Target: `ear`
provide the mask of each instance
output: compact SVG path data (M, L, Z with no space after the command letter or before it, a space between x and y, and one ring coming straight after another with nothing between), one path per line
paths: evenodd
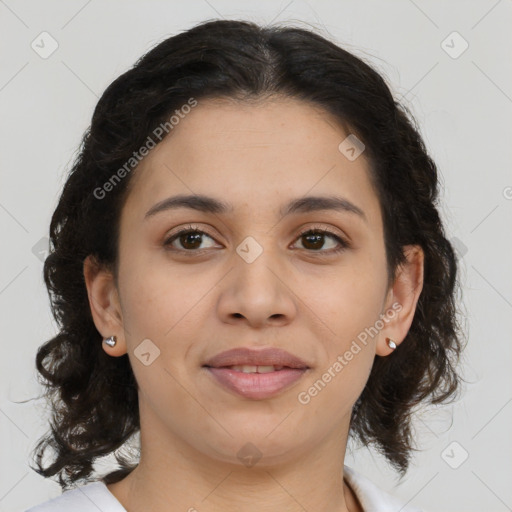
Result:
M101 266L92 255L88 255L84 261L83 270L91 312L95 326L104 339L109 337L114 334L118 340L114 347L110 347L104 343L101 344L107 354L116 357L126 354L127 351L123 325L122 313L117 288L112 273Z
M380 356L387 356L393 351L386 343L387 338L392 339L398 347L407 335L413 320L418 300L423 287L424 265L424 253L420 246L416 245L404 246L403 251L406 258L404 264L398 267L396 278L387 295L383 312L381 316L385 327L379 332L376 349L376 354Z

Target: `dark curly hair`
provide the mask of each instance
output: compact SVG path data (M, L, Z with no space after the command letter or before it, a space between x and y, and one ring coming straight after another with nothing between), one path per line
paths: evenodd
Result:
M403 477L406 472L414 445L411 430L411 412L421 403L441 403L457 396L461 380L456 368L463 345L457 318L457 262L452 245L446 238L437 208L439 182L436 166L427 152L411 113L394 99L382 76L362 60L312 31L295 27L263 26L244 21L212 20L163 41L138 60L133 67L111 83L99 100L64 187L50 225L50 252L44 264L44 277L50 298L52 312L61 329L57 335L39 347L35 361L51 410L50 431L39 440L34 451L37 468L31 468L47 478L56 475L63 490L80 480L88 481L96 459L113 453L121 467L103 478L105 483L117 482L137 466L119 452L140 429L137 386L127 355L111 358L102 349L102 339L93 322L83 273L84 260L89 254L117 277L118 247L120 213L127 196L133 172L113 186L106 200L99 200L96 192L143 146L151 132L190 99L225 98L247 101L279 95L299 99L323 108L364 142L382 214L389 281L393 281L398 267L405 262L403 246L417 243L424 251L424 283L410 331L398 350L387 357L376 356L368 382L353 409L349 433L363 444L373 444ZM52 461L45 467L41 462L48 446L55 452Z

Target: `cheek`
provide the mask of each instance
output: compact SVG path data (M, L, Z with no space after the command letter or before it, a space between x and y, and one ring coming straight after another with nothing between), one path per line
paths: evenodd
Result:
M158 253L159 249L148 251L138 251L135 247L124 260L120 268L121 282L119 282L123 308L123 319L129 335L134 341L141 337L153 337L163 343L171 335L174 330L179 330L186 317L211 286L204 278L204 274L192 268L187 269L173 265L171 261L166 259L164 254Z
M145 272L127 273L122 287L123 299L123 317L130 362L140 389L151 408L159 408L170 402L180 405L180 410L185 411L189 406L186 395L179 383L186 381L187 377L182 361L186 358L191 339L199 323L193 313L197 310L199 300L207 291L206 283L195 287L191 279L199 281L198 277L179 277L169 272L163 272L161 267L154 266Z
M141 388L155 390L162 389L162 382L168 382L163 388L173 395L173 399L180 401L180 389L173 377L179 382L185 382L188 378L183 361L196 356L193 352L195 346L194 340L201 340L201 326L205 325L206 317L214 306L208 293L219 279L209 278L203 273L195 271L179 272L170 271L167 266L155 265L145 272L127 273L121 291L123 299L123 317L129 354L132 367ZM143 342L149 347L150 359L157 355L148 367L144 365L139 357L142 352Z
M316 285L310 284L303 291L305 301L311 308L324 322L329 329L330 334L336 339L335 345L341 349L345 343L367 327L374 324L379 317L386 292L387 276L384 261L377 261L369 257L358 255L323 278L321 285L317 278Z
M315 309L322 312L320 328L324 334L318 338L322 345L322 357L319 365L315 372L300 390L303 394L298 398L301 404L307 403L314 414L323 415L330 410L328 424L334 425L351 412L353 405L363 390L369 376L375 357L375 344L377 337L372 329L380 317L386 281L384 276L369 272L367 275L342 275L337 279L331 280L328 291L324 288L316 293L316 302Z

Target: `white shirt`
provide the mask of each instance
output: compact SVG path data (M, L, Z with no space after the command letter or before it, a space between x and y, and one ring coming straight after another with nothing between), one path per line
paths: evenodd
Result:
M102 481L97 481L66 491L59 496L25 511L26 512L99 512L126 512L126 510ZM364 476L345 465L344 470L345 478L360 502L364 512L422 512L418 509L404 505L401 501L379 488Z

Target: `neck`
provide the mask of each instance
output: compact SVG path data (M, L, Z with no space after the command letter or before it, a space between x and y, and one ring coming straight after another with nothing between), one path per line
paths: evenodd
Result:
M346 436L336 434L309 450L296 449L293 455L280 457L279 461L269 460L264 456L251 467L207 455L180 439L174 439L168 430L163 431L162 425L157 423L147 429L141 423L141 455L139 464L129 475L119 482L108 485L108 489L129 512L148 510L155 512L185 511L194 512L234 511L255 512L279 510L283 512L303 512L307 510L338 512L358 512L362 510L354 494L343 480L343 460L346 447Z

